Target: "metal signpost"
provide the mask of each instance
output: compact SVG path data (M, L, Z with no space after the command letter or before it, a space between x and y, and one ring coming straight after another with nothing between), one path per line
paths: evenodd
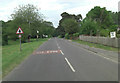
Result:
M20 27L17 29L16 35L17 34L19 34L20 44L20 51L22 51L21 46L21 34L23 34L24 33Z
M38 37L39 31L37 29L37 41L38 39L39 35Z

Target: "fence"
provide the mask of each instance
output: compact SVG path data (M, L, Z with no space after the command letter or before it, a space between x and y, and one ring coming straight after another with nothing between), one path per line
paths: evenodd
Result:
M105 46L118 47L119 45L118 46L119 41L118 43L118 38L114 38L104 37L90 36L86 36L80 35L79 38L81 40L90 42L100 44L107 45Z

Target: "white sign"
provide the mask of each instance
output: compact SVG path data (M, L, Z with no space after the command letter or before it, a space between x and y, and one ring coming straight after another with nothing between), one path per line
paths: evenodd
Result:
M20 27L19 27L16 33L17 34L23 34L24 33Z
M116 38L116 32L110 32L111 39L112 38Z
M21 35L19 35L19 38L21 38Z
M48 37L48 35L45 36Z
M38 33L39 33L38 29L37 32Z

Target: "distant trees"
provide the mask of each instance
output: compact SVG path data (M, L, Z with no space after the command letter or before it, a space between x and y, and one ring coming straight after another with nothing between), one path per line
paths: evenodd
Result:
M72 34L79 32L80 28L80 23L82 19L82 18L81 14L77 15L72 14L74 15L70 14L69 14L65 12L64 12L61 14L62 18L59 22L59 25L57 30L61 32L60 33L59 36L60 34L63 38L64 37L66 33L70 35L72 38Z
M75 37L76 32L78 36L79 35L83 35L98 36L105 36L105 37L109 36L110 32L113 31L117 31L117 29L120 25L120 21L118 17L120 14L120 12L115 12L107 11L105 7L102 8L98 6L96 6L90 10L86 15L86 16L82 21L82 17L81 14L76 15L72 14L68 14L67 12L64 12L61 14L62 18L59 22L59 25L57 29L56 30L60 33L56 35L61 35L62 37L66 36L64 37L67 38L71 36L71 37Z
M2 25L2 45L7 45L8 43L8 35L6 30L6 26L7 26L5 22L4 21L0 21Z
M97 33L97 29L99 29L99 24L98 26L97 22L93 21L90 19L87 18L85 19L81 22L80 33L82 35L92 35L90 36L94 35L94 37Z
M21 27L24 32L24 34L22 34L22 42L27 42L28 35L31 35L31 37L36 37L37 33L36 31L38 30L39 32L38 36L39 35L41 37L43 37L43 34L46 35L50 36L48 37L53 36L54 30L54 28L52 22L44 21L43 16L40 12L40 10L36 7L34 5L28 4L26 5L21 5L17 8L15 10L13 14L11 14L12 20L7 22L3 22L2 20L3 28L2 26L3 30L3 36L6 36L2 39L4 40L2 41L6 41L7 38L12 40L14 40L18 39L18 35L16 35L16 29L17 31L18 27ZM6 39L4 39L5 37L6 37Z
M79 29L79 23L74 19L70 18L66 18L65 20L64 18L64 22L63 20L61 24L62 26L63 27L64 27L65 32L69 34L73 34L77 32L79 32L80 27Z
M98 36L109 36L109 32L114 31L118 30L117 29L117 22L116 17L113 12L109 11L107 11L105 7L103 8L99 8L101 7L97 6L95 7L89 11L87 15L86 14L86 18L82 21L84 22L81 22L82 27L81 25L81 32L80 30L81 34L89 35Z

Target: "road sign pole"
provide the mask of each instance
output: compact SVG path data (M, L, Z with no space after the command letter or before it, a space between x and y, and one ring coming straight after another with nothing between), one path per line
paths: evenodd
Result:
M21 38L19 38L20 40L20 51L22 51L21 46Z
M16 35L17 34L19 34L20 46L20 51L22 51L21 44L21 34L23 34L24 33L20 27L17 29Z

